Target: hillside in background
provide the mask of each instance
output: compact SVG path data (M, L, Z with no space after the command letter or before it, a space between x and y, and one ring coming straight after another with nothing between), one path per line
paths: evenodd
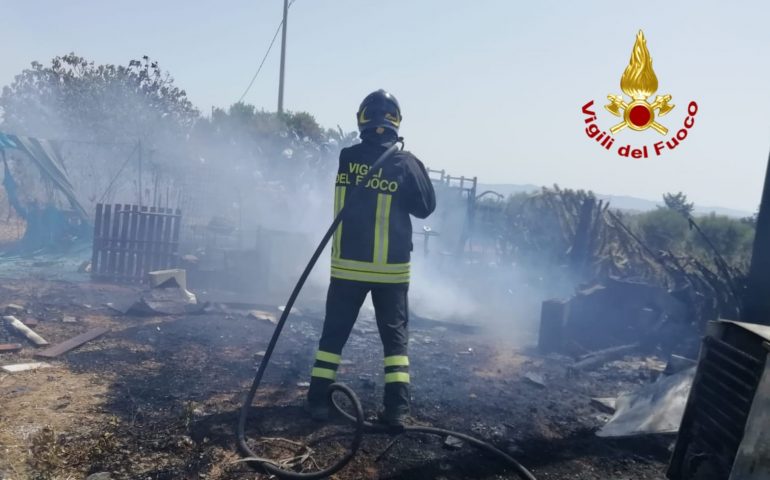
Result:
M618 195L607 195L595 192L597 198L611 202L612 207L622 210L643 212L653 210L658 206L664 205L662 199L656 200L651 200L628 196ZM532 184L479 184L477 191L480 193L486 190L492 190L507 196L519 193L524 193L536 191L542 188ZM739 218L751 216L755 212L752 212L716 206L703 206L695 204L694 215L705 215L713 212L718 215L725 215L731 217Z

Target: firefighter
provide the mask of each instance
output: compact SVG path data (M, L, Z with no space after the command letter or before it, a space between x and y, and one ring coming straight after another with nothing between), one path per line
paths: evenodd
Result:
M384 409L379 416L381 422L394 427L402 426L410 411L408 340L408 292L410 277L410 255L412 248L412 228L410 215L423 219L435 210L435 192L424 165L410 152L398 151L362 185L370 167L382 153L396 142L402 117L399 104L394 96L382 89L367 95L360 106L356 117L362 143L341 150L334 199L335 216L342 208L351 189L357 189L355 203L347 207L343 220L333 235L330 284L327 296L325 320L311 376L307 407L311 417L317 420L326 420L329 414L326 392L329 385L335 381L343 349L367 294L371 293L378 328L384 351Z

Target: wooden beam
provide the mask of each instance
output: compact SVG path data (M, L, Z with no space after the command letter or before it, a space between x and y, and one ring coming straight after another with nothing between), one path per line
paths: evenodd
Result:
M5 316L3 318L10 327L18 333L25 337L37 346L44 346L49 344L48 342L27 326L22 322L13 316Z
M613 347L591 353L587 355L579 361L568 367L568 369L574 372L589 370L600 366L604 364L640 350L641 346L639 343Z
M49 358L53 358L68 352L108 332L108 328L99 327L99 328L93 329L42 351L36 352L34 356Z
M0 353L5 353L14 352L18 351L22 349L22 345L17 343L15 344L0 344Z

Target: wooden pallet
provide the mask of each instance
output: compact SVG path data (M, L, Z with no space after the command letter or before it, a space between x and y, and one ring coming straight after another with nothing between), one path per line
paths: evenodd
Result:
M181 219L181 211L154 207L140 207L136 205L109 205L97 204L95 218L91 276L96 278L127 282L143 282L150 271L172 268L178 266L178 250Z

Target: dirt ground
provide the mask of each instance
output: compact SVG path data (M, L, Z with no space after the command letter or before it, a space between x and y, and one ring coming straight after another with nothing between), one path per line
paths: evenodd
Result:
M2 281L0 304L17 303L27 310L20 318L40 321L33 329L53 344L98 326L110 327L110 333L52 361L50 368L15 374L0 373L0 480L82 479L91 473L110 472L113 479L197 479L220 480L267 478L240 462L235 443L235 425L239 408L273 328L272 323L247 316L247 307L214 305L201 315L150 317L121 316L104 304L135 299L138 288L91 283L31 279ZM599 371L575 377L567 375L568 358L540 355L497 339L481 329L413 317L410 352L413 387L413 413L417 422L473 434L512 454L540 479L662 480L673 437L620 440L601 439L593 433L610 417L592 406L589 398L614 396L651 380L658 371L646 362L612 364ZM306 443L312 450L305 465L308 469L328 464L342 453L351 427L340 421L321 427L307 419L301 408L322 319L319 305L302 305L300 312L289 320L250 418L248 436L258 453L282 459L306 450L288 441ZM366 436L358 456L333 479L518 479L503 463L466 445L454 451L443 447L444 439L410 434L394 438L384 435ZM381 347L372 318L362 315L344 352L339 379L356 389L369 415L377 410L382 394ZM34 360L34 347L0 328L0 342L24 343L22 352L0 354L0 366ZM524 378L528 374L542 375L544 386ZM263 305L260 309L278 313L276 305ZM74 322L62 322L64 316L76 317Z
M13 217L7 220L7 213L0 211L0 218L6 219L7 221L0 222L0 246L5 246L17 241L23 237L26 227L24 220L17 217ZM8 201L0 198L0 202L4 202Z

